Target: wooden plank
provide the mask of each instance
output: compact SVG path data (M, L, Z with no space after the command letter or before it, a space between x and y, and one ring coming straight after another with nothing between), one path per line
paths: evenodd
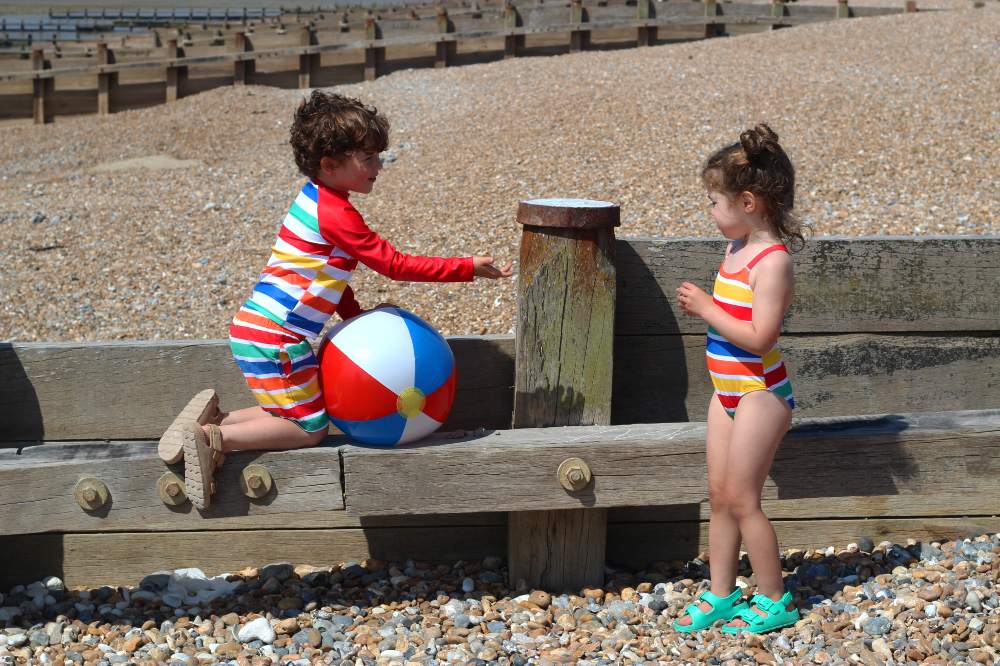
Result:
M795 416L844 416L853 414L1000 408L1000 335L900 335L850 334L830 336L791 335L782 337L780 345L789 370L797 406ZM713 389L705 365L705 337L701 335L616 336L612 424L703 421Z
M389 451L351 447L343 450L345 509L356 515L373 515L472 511L491 503L511 511L701 503L706 499L705 423L521 429L502 431L447 443L433 439L421 444ZM930 494L940 497L979 494L985 508L1000 505L1000 410L802 419L785 438L763 490L763 499L791 499L868 496L912 496ZM568 457L581 457L592 470L594 481L584 490L572 493L564 490L555 477L559 464ZM395 483L385 484L388 475Z
M1000 300L994 296L1000 291L1000 237L942 237L811 239L802 252L793 255L797 279L794 300L785 321L786 333L924 332L933 331L1000 331ZM619 304L615 323L617 335L703 333L704 322L684 315L675 305L674 290L683 280L691 281L709 291L724 252L724 241L636 239L617 243Z
M189 501L177 507L165 505L158 496L156 481L167 469L156 453L156 442L117 442L89 445L45 445L24 449L19 456L11 449L0 450L0 535L46 532L205 529L288 527L288 520L304 509L313 512L331 512L343 510L339 456L336 448L321 447L285 452L231 454L216 475L218 491L207 511L196 510ZM252 501L241 493L239 479L241 471L252 462L266 467L276 486L268 496ZM73 498L74 485L84 477L96 477L110 489L110 503L96 511L84 511ZM170 467L183 478L181 464Z
M4 565L0 570L0 590L37 580L47 575L57 575L69 586L136 585L144 576L156 571L197 566L210 576L278 561L321 566L369 558L401 562L408 558L434 563L452 563L460 559L470 560L503 554L506 527L499 525L467 525L460 526L339 529L216 531L155 533L135 532L107 534L56 534L0 537L0 552L4 552Z
M1000 531L1000 517L954 517L950 518L935 518L804 521L772 521L781 548L819 549L832 545L841 548L864 537L872 539L876 544L885 540L903 543L910 538L926 542L963 538ZM608 527L608 561L640 569L656 561L688 560L708 550L708 522L687 522L683 523L611 523Z
M0 437L0 446L5 442L99 439L157 439L197 390L214 387L225 410L232 410L256 404L232 358L227 341L137 342L112 343L0 343ZM458 368L456 400L443 430L510 427L513 395L513 339L505 336L449 338Z

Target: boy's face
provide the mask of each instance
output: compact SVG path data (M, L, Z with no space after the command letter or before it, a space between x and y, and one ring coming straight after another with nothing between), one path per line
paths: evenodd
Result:
M318 178L325 186L335 189L366 194L371 192L382 166L378 153L356 151L347 154L345 158L338 163L330 157L323 157L320 164L320 173Z

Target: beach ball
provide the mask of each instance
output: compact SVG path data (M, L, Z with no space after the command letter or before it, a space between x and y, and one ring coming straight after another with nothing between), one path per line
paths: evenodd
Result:
M359 443L385 447L401 445L426 437L442 425L449 413L454 399L456 371L454 356L446 340L425 321L409 311L396 307L383 307L363 313L331 328L321 344L319 356L320 381L328 415L334 425Z

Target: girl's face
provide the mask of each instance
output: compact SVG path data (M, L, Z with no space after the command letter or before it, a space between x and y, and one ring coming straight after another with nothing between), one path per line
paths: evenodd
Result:
M334 189L365 194L371 193L382 166L378 153L355 151L347 155L339 164L330 158L324 157L321 161L321 172L319 178L323 184Z
M753 229L753 217L746 209L744 196L739 195L732 197L724 193L713 190L707 192L711 214L720 232L727 240L734 240L746 237Z

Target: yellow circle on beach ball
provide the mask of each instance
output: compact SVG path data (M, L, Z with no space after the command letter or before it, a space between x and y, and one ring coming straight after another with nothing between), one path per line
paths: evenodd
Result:
M415 387L411 387L401 392L397 399L397 411L403 416L407 418L413 417L421 413L425 405L426 401L425 395L421 391Z

